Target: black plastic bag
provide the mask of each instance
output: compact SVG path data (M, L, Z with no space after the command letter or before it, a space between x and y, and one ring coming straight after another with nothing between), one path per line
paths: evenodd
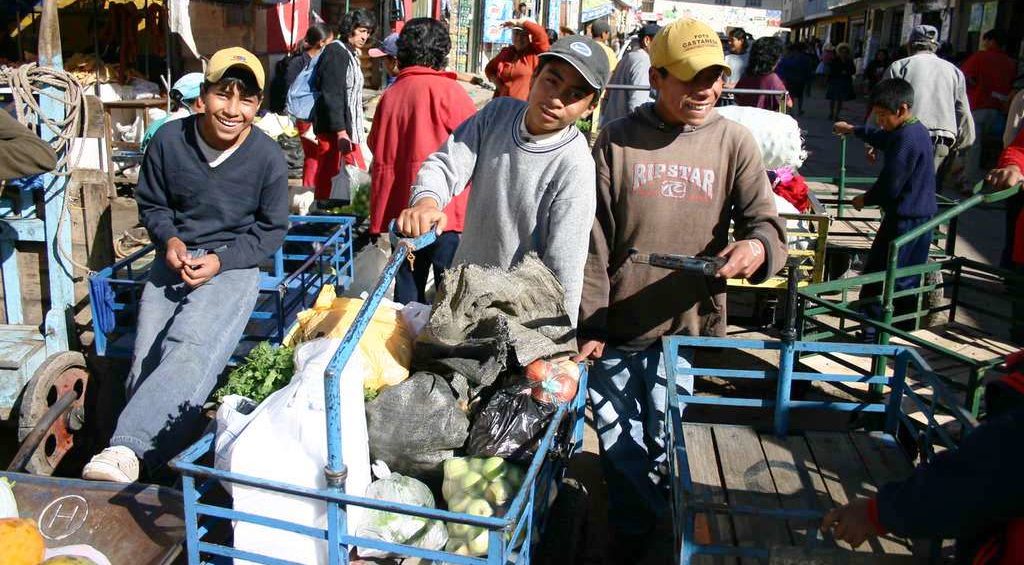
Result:
M514 386L498 390L479 414L471 426L466 451L469 456L498 456L514 462L529 463L538 448L546 428L558 407L537 402L530 396L530 387L520 384Z

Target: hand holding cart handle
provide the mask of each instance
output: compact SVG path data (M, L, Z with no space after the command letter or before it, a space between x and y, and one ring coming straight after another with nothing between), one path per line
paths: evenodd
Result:
M693 256L669 254L644 254L633 248L628 250L630 261L668 269L677 270L692 274L704 276L714 276L727 262L726 257L698 256Z

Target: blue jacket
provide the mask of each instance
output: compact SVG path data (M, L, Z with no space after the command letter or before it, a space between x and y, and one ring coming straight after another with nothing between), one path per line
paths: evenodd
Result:
M888 215L894 215L901 218L927 218L933 216L937 210L933 144L925 127L914 118L897 129L890 132L869 126L857 126L854 132L856 136L883 153L883 166L876 182L866 194L864 200L866 204L879 206Z

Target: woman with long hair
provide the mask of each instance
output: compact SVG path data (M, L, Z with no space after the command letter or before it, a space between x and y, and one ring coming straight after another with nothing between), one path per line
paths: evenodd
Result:
M775 69L779 62L783 49L781 41L773 37L763 37L756 40L751 47L749 62L746 73L736 84L736 89L787 91L786 86L780 77L776 74ZM780 110L780 98L774 95L758 94L742 94L736 93L735 97L737 105L751 106L776 111ZM786 108L792 107L792 99L786 98Z
M321 53L314 79L315 88L320 94L313 109L313 128L318 140L318 149L323 153L314 180L314 190L316 201L330 200L332 181L341 169L342 163L366 169L360 146L365 137L362 93L364 82L360 61L362 50L374 30L375 21L369 10L357 9L344 15L339 24L337 37L340 41L329 43Z

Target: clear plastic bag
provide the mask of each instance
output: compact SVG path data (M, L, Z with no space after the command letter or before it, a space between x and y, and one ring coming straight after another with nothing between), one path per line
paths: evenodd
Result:
M368 510L356 533L358 537L374 540L413 546L424 549L437 550L443 548L448 539L447 529L441 521L401 514L374 510ZM422 482L410 477L391 472L385 463L378 461L372 466L374 475L380 477L366 489L366 497L381 500L431 508L435 508L435 500L429 488ZM378 550L360 547L357 551L360 558L391 557L391 553Z

